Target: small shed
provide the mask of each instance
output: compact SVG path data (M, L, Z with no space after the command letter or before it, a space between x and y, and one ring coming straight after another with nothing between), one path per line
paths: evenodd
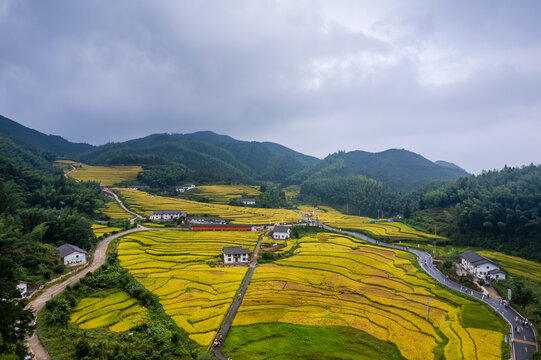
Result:
M250 255L250 250L239 246L235 246L231 247L223 247L224 261L225 264L244 263L248 263Z
M86 258L87 252L74 245L69 244L65 244L57 248L59 252L62 261L64 265L68 266L72 266L86 263Z
M279 225L275 225L273 232L273 239L280 240L285 240L289 238L290 236L290 231L291 231L290 227L286 226Z

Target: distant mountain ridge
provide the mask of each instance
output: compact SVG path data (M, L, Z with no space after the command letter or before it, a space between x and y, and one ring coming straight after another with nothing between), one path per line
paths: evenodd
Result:
M46 135L40 132L22 125L12 120L0 115L0 133L9 137L18 144L23 144L28 147L45 151L47 151L59 156L69 156L74 157L92 149L94 146L84 143L73 143L59 136L53 135Z
M396 190L408 191L419 187L426 183L436 180L453 180L470 175L466 171L458 167L454 168L437 164L413 152L401 149L391 149L378 153L373 153L362 151L340 152L330 155L310 168L300 172L287 179L288 183L301 183L307 180L317 178L330 178L338 176L343 177L361 175L377 180Z
M20 157L43 167L42 157L49 161L56 156L65 156L96 165L141 165L149 167L161 166L165 167L175 164L183 165L195 180L202 179L206 181L256 183L263 181L271 181L276 183L301 184L305 181L323 178L343 177L360 175L377 180L396 190L408 191L434 180L451 180L470 175L465 171L456 165L444 161L432 162L422 156L406 150L392 149L377 153L371 153L363 151L339 152L328 156L322 160L301 153L276 143L237 140L229 136L217 134L211 131L202 131L189 134L156 134L123 142L94 146L82 143L73 143L58 136L44 134L21 125L0 115L0 135L4 135L3 147ZM38 157L31 157L33 152Z

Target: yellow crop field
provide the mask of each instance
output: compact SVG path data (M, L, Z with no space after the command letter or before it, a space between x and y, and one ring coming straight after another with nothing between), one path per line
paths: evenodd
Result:
M305 214L313 213L312 219L318 219L322 222L330 226L345 229L365 231L369 232L377 236L387 237L391 240L405 239L418 241L438 239L439 241L446 240L446 238L425 233L414 229L400 222L386 222L384 219L376 223L370 223L373 219L366 217L362 217L350 215L345 215L330 207L322 206L316 208L307 206L300 206L299 210Z
M512 256L497 252L485 250L478 251L478 253L490 259L494 260L502 266L505 270L512 274L530 279L541 283L541 264L536 262L527 260L522 258Z
M217 203L228 204L230 199L242 197L244 193L249 197L257 197L260 193L259 186L245 185L212 185L210 186L197 186L196 190L199 190L198 196L199 195L208 199L213 203Z
M286 197L291 198L296 197L300 192L300 186L298 185L290 185L286 187L281 190L285 193Z
M68 176L79 181L93 181L97 182L102 186L111 186L117 183L124 183L135 180L137 178L137 174L143 170L140 166L115 166L111 167L97 166L92 166L74 162L70 162L76 169L73 171L69 172ZM59 166L65 167L67 160L59 160Z
M442 346L447 359L501 359L502 331L467 328L462 324L460 315L464 306L475 307L481 312L488 312L483 306L453 294L441 287L413 264L415 258L409 253L376 247L346 236L327 233L322 233L297 240L299 245L293 256L279 260L272 264L261 264L255 272L232 326L281 322L301 325L322 326L336 325L359 329L383 341L388 341L396 345L403 357L407 359L433 359L437 348ZM430 307L430 319L426 322L427 300Z
M110 201L105 204L105 208L101 211L112 219L129 219L135 216L127 212L121 208L119 204L115 201Z
M89 329L87 328L108 327L111 331L118 332L126 331L135 326L146 322L148 318L148 310L144 307L138 304L136 300L126 293L122 291L117 291L103 298L95 297L85 298L80 301L73 310L71 315L70 322L76 323L82 328Z
M111 233L114 231L119 231L123 229L116 227L109 227L105 225L97 224L92 224L92 230L95 236L98 237L99 237L106 233L110 234Z
M153 210L170 210L177 209L192 215L199 215L206 214L212 216L217 216L231 220L232 223L243 224L274 224L282 221L287 222L296 222L302 217L293 210L281 209L248 208L218 204L211 204L175 198L157 196L153 196L145 192L123 188L114 188L113 190L121 195L130 209L142 215L149 216Z
M146 288L158 297L165 311L179 327L185 330L194 341L201 345L209 345L247 270L247 267L213 268L207 262L220 258L224 246L241 246L253 250L260 234L256 232L196 232L164 230L157 230L150 232L142 232L125 236L118 245L118 256L121 266L126 269Z

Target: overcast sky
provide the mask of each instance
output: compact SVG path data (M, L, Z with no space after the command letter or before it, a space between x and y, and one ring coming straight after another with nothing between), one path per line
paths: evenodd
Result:
M541 1L526 1L314 1L138 1L134 0L74 1L46 1L0 0L0 113L24 125L46 133L60 135L72 141L100 144L165 132L180 133L209 130L244 140L272 141L320 158L338 150L381 151L390 148L406 148L433 160L442 159L456 163L471 172L541 162Z

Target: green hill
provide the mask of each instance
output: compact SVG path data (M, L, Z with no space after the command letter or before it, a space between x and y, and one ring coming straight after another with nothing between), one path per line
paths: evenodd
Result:
M330 155L313 166L298 173L287 179L287 183L302 183L307 180L322 178L344 177L360 175L377 180L396 190L407 191L415 189L429 182L436 180L453 180L470 175L462 169L443 166L430 161L422 156L406 150L391 149L377 153L371 153L362 151L340 152Z
M16 143L25 147L42 151L46 151L58 156L77 157L83 153L92 149L94 146L83 143L72 143L59 136L53 135L46 135L38 131L26 127L12 120L0 115L0 134L4 134L10 138Z

